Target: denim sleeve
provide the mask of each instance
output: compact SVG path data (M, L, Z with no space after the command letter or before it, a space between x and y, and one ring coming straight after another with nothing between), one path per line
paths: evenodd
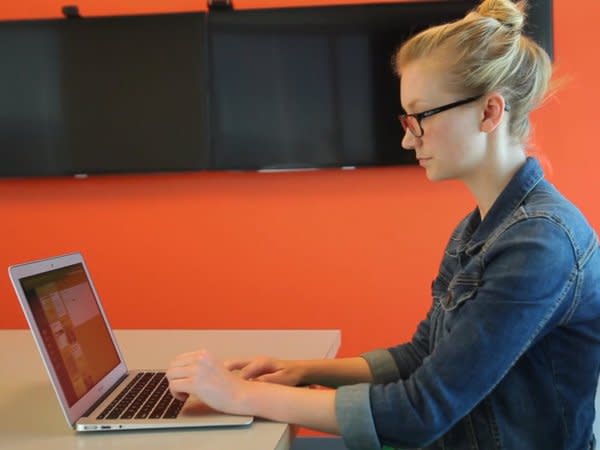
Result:
M380 449L382 444L409 448L426 446L444 433L492 391L514 364L546 327L556 321L571 294L576 272L574 252L570 240L559 225L545 218L531 218L513 225L501 235L491 247L482 263L482 273L471 297L452 311L452 325L437 342L432 352L412 374L409 378L392 383L350 386L346 389L340 388L336 396L336 409L342 435L349 449ZM369 422L367 415L371 414L372 426Z
M393 359L398 369L399 378L404 379L408 378L416 369L422 365L423 361L430 353L430 325L431 315L435 305L433 303L425 320L421 321L417 329L410 342L389 349L389 352Z
M429 340L430 320L432 307L425 320L420 323L411 341L407 343L385 350L381 349L365 353L361 355L367 362L373 376L373 382L376 384L383 384L396 381L407 378L421 365L423 360L429 354Z
M380 450L382 446L377 435L373 419L370 400L370 384L363 383L358 385L340 387L336 394L336 414L346 446L350 449L375 449ZM411 342L385 350L380 349L365 353L361 355L367 362L373 376L373 384L383 384L397 381L401 378L408 377L421 363L427 352L428 346L431 309L426 318L419 324Z

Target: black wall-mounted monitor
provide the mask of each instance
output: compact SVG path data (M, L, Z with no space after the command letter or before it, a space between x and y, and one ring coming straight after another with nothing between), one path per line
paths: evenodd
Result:
M478 1L451 1L446 1L229 11L214 11L208 15L208 48L210 83L211 144L215 167L221 169L278 169L312 167L365 166L410 164L415 162L414 153L401 150L403 132L397 120L400 111L398 79L394 73L392 61L398 46L411 35L430 26L458 19L477 5ZM546 48L551 47L551 33L542 23L552 15L540 16L549 9L550 1L543 5L541 1L532 11L535 27L533 34Z
M208 131L205 64L205 13L5 22L0 27L0 176L26 176L190 170L204 169L209 167Z

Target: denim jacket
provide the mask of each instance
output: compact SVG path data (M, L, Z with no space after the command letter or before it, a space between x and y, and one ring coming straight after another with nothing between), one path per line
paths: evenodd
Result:
M478 210L468 215L455 229L446 248L438 274L432 284L432 306L410 342L396 347L363 354L373 373L374 382L341 387L336 391L336 413L342 436L349 449L379 449L383 446L445 450L538 450L582 450L591 448L593 439L594 401L600 366L600 252L596 235L581 213L545 180L537 160L529 158L503 191L482 222Z

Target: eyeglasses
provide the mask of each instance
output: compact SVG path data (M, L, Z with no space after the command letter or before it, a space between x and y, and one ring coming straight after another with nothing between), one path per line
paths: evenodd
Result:
M423 136L424 132L421 125L421 121L425 118L429 117L442 112L474 101L480 99L484 95L477 95L479 96L470 97L466 99L458 101L416 114L400 114L398 118L404 130L404 131L409 130L413 136L419 138ZM510 108L509 105L505 103L505 110L509 112Z

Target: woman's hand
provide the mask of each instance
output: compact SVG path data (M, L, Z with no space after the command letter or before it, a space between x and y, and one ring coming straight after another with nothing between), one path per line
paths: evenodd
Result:
M247 380L263 381L290 386L296 386L300 384L302 376L299 366L290 361L286 361L268 357L261 356L250 359L242 360L231 360L225 362L225 367L231 371L239 370L238 374L242 379Z
M329 433L340 434L335 411L335 390L297 389L282 384L295 385L302 379L297 375L304 369L302 361L283 361L264 357L241 361L232 361L224 365L205 350L179 355L168 368L167 375L171 392L177 399L184 400L189 395L196 397L210 408L227 413L260 417L284 423L291 423ZM273 383L264 383L247 380L251 378L255 380L273 381ZM239 369L241 373L232 372Z
M205 350L200 350L195 352L187 353L177 356L168 369L166 375L172 395L179 400L185 400L188 395L193 395L215 410L235 414L244 414L242 402L244 389L249 382L236 375L226 368L224 364L215 358Z

